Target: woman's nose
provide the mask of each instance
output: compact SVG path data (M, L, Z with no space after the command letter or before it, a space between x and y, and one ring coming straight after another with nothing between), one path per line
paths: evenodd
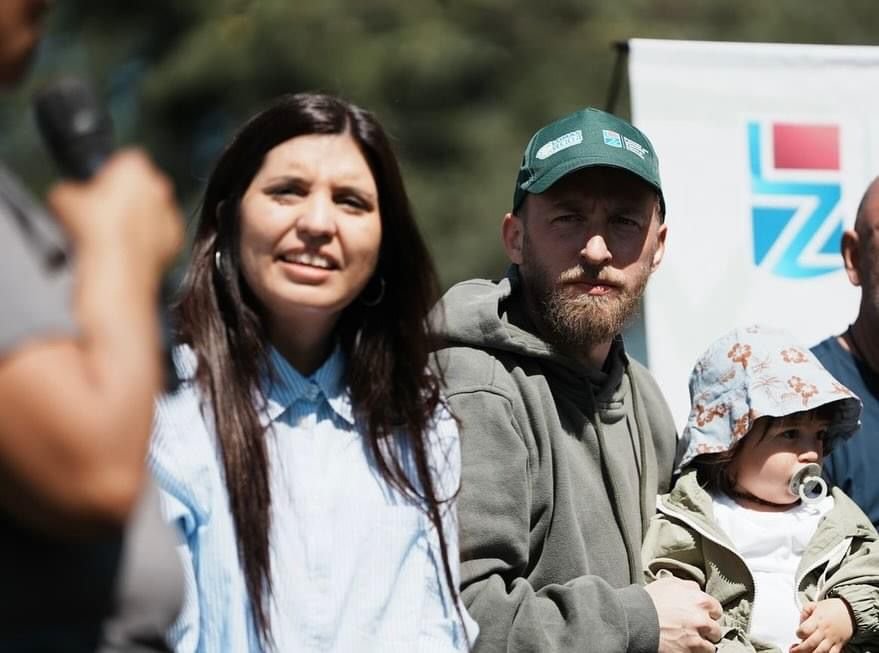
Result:
M330 236L335 230L335 220L334 213L335 205L330 197L318 193L313 195L302 207L302 211L296 220L296 228L304 235L315 237Z

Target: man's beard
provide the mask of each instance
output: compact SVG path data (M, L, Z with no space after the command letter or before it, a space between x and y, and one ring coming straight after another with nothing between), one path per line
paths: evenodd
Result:
M601 280L601 269L581 267L567 270L556 279L530 255L530 249L526 243L523 249L523 267L527 269L527 279L525 285L529 303L537 312L537 318L544 328L546 338L554 345L571 352L582 352L596 345L608 342L617 335L638 312L640 301L650 275L650 267L646 263L642 265L632 287L614 285L611 293L607 295L592 296L585 294L574 294L566 283L581 280L593 283Z

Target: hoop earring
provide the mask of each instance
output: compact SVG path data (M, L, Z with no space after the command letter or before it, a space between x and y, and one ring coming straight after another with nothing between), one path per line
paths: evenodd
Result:
M367 307L375 307L381 302L385 295L386 285L384 278L380 275L378 278L379 284L379 290L375 298L367 300L361 295L359 299L362 304Z
M217 273L222 275L222 256L220 250L216 250L214 258L214 265Z

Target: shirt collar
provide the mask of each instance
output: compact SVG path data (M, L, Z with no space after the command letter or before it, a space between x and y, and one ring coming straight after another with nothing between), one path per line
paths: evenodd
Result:
M264 427L275 421L298 399L317 404L323 399L339 417L351 425L355 423L348 390L344 383L345 357L340 347L336 346L332 353L314 373L306 377L299 372L274 348L270 348L269 362L272 372L265 380L263 389L266 400L266 409L260 417Z

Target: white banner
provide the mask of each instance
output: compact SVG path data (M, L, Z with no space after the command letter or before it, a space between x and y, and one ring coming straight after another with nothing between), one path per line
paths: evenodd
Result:
M879 170L879 47L864 47L630 40L629 67L633 120L652 141L657 152L668 211L667 256L649 284L645 302L648 363L668 399L679 428L685 423L689 407L687 381L694 362L712 340L735 326L757 322L787 328L807 346L843 331L856 315L859 293L846 278L839 250L842 229L852 226L861 194Z

